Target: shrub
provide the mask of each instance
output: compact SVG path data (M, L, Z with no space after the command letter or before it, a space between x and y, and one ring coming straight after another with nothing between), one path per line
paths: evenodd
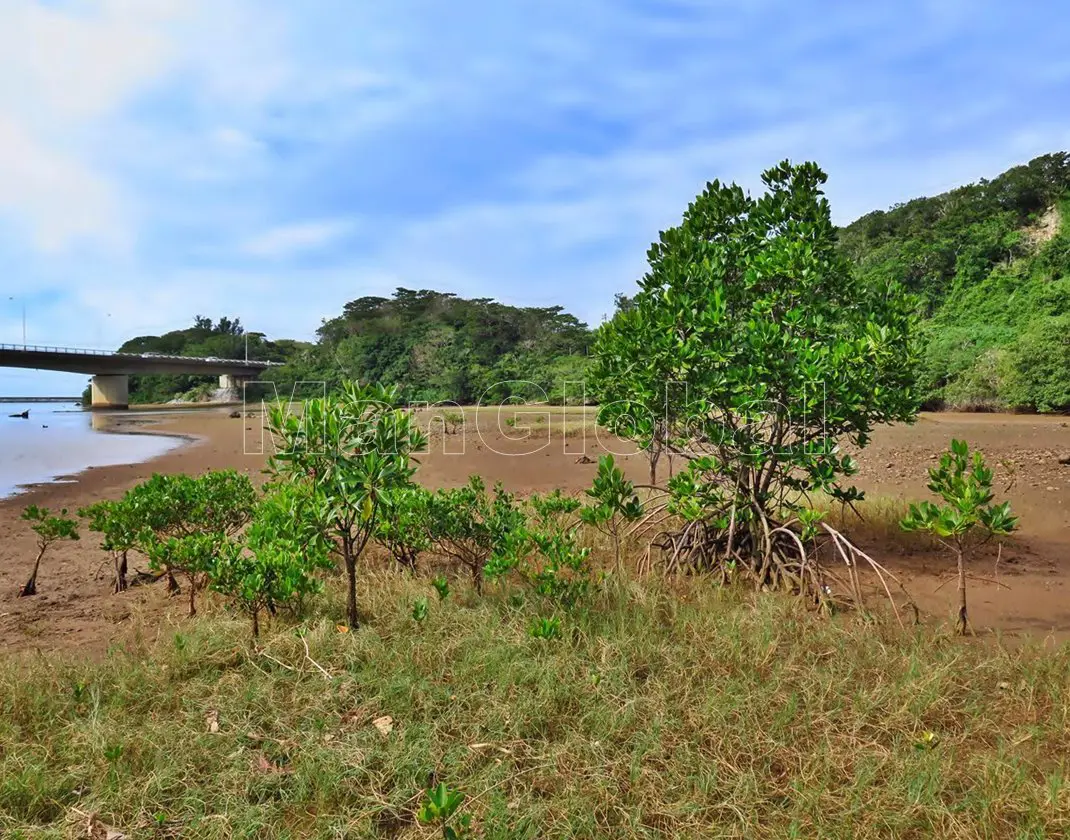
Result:
M137 517L133 515L132 506L124 500L102 501L81 509L78 516L88 519L88 529L102 534L102 548L110 554L113 562L114 575L113 592L118 593L127 590L128 552L138 546L138 533L140 528Z
M583 522L594 527L612 539L614 550L615 570L621 572L620 531L621 525L625 522L638 520L642 516L643 506L635 493L633 483L625 478L623 472L616 466L612 455L604 455L599 460L598 470L592 486L586 493L594 501L582 510L581 517Z
M382 497L382 512L376 525L375 540L386 549L394 560L413 573L417 572L419 557L431 548L431 541L428 532L428 508L431 492L412 483L386 491Z
M384 500L391 490L406 486L415 470L410 459L411 454L424 448L427 439L414 424L410 413L395 407L399 402L398 388L347 383L341 396L307 401L302 417L289 414L281 403L271 409L269 420L277 451L269 461L269 470L278 478L307 484L315 495L318 508L324 513L320 521L323 535L343 562L347 579L347 618L350 628L359 627L356 593L356 568L359 557L377 529Z
M856 472L853 460L839 451L841 440L864 447L875 424L911 420L915 414L914 302L892 281L863 282L842 257L821 186L827 177L814 163L792 166L785 162L763 174L766 193L753 199L737 186L712 182L689 207L680 226L664 232L648 253L650 268L629 311L620 312L597 332L594 378L602 401L600 422L646 446L663 423L666 447L690 459L686 480L670 482L669 491L678 506L695 508L696 515L686 528L663 535L669 556L694 565L718 565L736 560L760 585L803 587L817 595L822 587L789 525L810 496L819 491L846 502L862 496L842 481Z
M428 534L437 551L455 561L467 570L477 591L481 593L485 567L492 556L507 557L522 549L527 537L526 529L527 519L515 497L498 484L490 495L481 477L471 476L467 485L458 488L438 490L428 498Z
M42 559L47 551L54 543L64 540L79 540L79 535L76 522L67 516L67 509L62 509L58 515L53 515L48 508L41 508L35 505L28 505L23 512L20 519L31 523L31 528L36 534L38 551L30 577L19 591L20 598L37 595L37 578Z
M974 452L971 460L966 442L952 439L950 449L942 455L937 466L929 469L929 490L943 498L943 507L927 501L909 505L909 514L900 522L903 529L909 531L927 531L955 554L958 574L959 609L956 626L958 632L965 633L968 628L965 561L970 550L979 540L1010 533L1017 528L1018 518L1011 515L1009 502L993 505L992 471L986 467L981 453Z
M151 478L128 491L120 504L102 512L101 527L121 532L126 523L137 529L136 543L139 550L148 556L151 568L171 575L178 572L187 578L189 589L189 616L196 615L195 593L205 584L216 551L245 527L254 512L257 495L248 476L232 470L208 472L196 477L182 474L168 475L154 474Z
M254 639L259 636L261 611L265 609L274 616L279 606L292 604L305 596L321 591L322 583L314 576L317 570L330 567L329 549L318 523L313 498L304 486L284 484L273 488L259 503L243 541L228 540L217 546L214 560L208 570L212 589L229 597L250 615Z
M1007 376L1007 396L1010 403L1017 406L1031 408L1041 412L1070 411L1070 312L1061 315L1036 318L1010 347L1006 360Z

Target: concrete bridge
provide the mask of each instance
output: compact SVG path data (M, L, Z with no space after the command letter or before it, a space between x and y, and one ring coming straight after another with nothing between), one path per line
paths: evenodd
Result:
M92 407L96 409L124 409L129 407L129 375L161 374L218 375L221 388L231 390L240 398L242 383L252 379L265 370L279 364L270 362L173 356L153 354L131 354L46 346L0 344L0 367L38 369L91 375Z

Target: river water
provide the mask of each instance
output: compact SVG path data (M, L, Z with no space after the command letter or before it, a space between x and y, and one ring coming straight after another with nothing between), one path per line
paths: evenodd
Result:
M13 495L27 485L51 481L94 467L143 462L182 444L177 438L152 435L108 432L110 425L108 415L84 411L72 402L62 403L18 403L0 402L0 498ZM29 419L9 417L27 410Z

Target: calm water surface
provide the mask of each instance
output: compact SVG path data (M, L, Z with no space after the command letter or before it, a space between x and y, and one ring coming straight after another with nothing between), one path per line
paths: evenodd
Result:
M0 499L14 494L27 485L50 481L93 467L142 462L164 453L182 444L180 439L153 435L116 433L105 431L109 426L109 416L81 410L71 403L0 403ZM29 409L29 419L12 418L8 415L20 413Z

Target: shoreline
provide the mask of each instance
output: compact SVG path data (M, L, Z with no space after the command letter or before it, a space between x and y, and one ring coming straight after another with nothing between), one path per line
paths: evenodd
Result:
M139 464L146 464L172 453L201 439L195 434L170 431L152 428L166 422L165 417L158 420L148 420L142 423L130 424L136 427L128 429L119 428L122 422L116 423L114 427L95 429L94 433L115 436L148 436L172 439L177 443L166 450L143 459L123 464L88 465L82 469L71 472L57 474L43 480L16 485L13 491L5 495L0 495L0 507L8 502L21 499L35 491L57 485L68 485L76 483L89 472L93 470L102 470L117 466L129 466Z
M37 552L34 534L19 517L28 503L75 513L82 506L119 496L154 472L198 474L211 469L234 469L247 474L258 487L265 478L259 413L231 419L229 406L215 406L178 413L118 413L113 432L171 437L181 441L176 447L142 462L95 467L27 487L22 492L0 500L0 650L80 650L95 655L139 630L154 634L165 628L183 626L182 605L167 597L160 586L140 586L116 596L110 592L110 560L100 549L98 535L83 529L80 541L55 545L42 563L38 597L16 598ZM980 628L1039 640L1070 638L1070 466L1061 466L1055 455L1070 453L1070 426L1056 417L939 414L922 416L917 424L881 428L859 459L861 471L853 482L877 503L927 498L926 471L954 434L985 453L1000 485L1000 499L1008 498L1023 522L1020 537L1005 544L998 567L999 584L970 583L971 617ZM500 435L492 412L472 422L467 438L436 438L421 462L415 479L429 488L460 486L472 473L519 493L562 491L581 494L591 484L602 448L594 438L552 436L552 446L532 446L531 439ZM930 621L941 621L949 614L955 588L945 582L955 563L945 554L902 542L895 534L879 532L861 546L904 578ZM641 455L619 452L618 463L636 484L647 483L647 463ZM995 554L978 554L974 567L980 576L992 577ZM132 572L145 564L140 556L132 558Z

